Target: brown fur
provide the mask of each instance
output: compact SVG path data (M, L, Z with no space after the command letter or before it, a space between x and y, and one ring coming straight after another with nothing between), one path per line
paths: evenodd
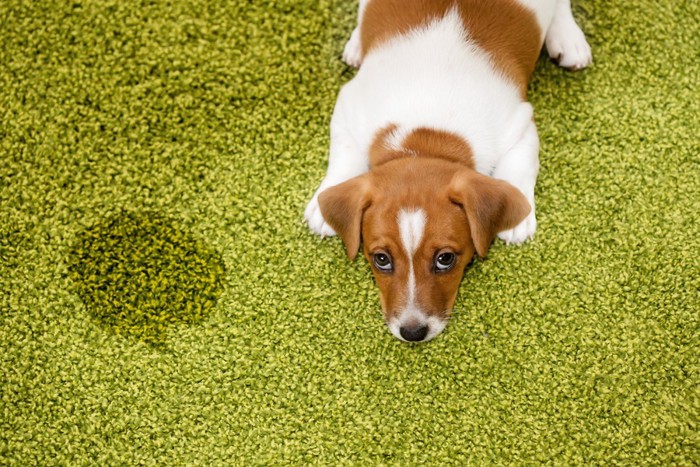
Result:
M397 129L396 125L392 124L377 132L369 151L369 157L370 167L380 165L396 158L414 155L419 155L441 158L459 163L474 169L473 154L471 148L465 140L457 135L449 132L425 127L412 130L402 141L402 148L394 148L387 142L391 135Z
M336 231L345 243L348 255L352 260L356 255L362 240L364 257L372 264L372 255L380 251L392 255L395 272L387 274L373 266L373 271L380 290L382 306L386 321L390 320L406 302L405 291L410 260L401 245L397 216L401 209L421 208L427 217L424 235L414 257L417 303L425 313L445 319L452 308L464 269L476 252L481 256L485 255L497 232L514 227L529 213L530 207L524 196L508 183L479 174L474 170L468 157L462 163L452 159L456 155L448 151L446 157L419 154L402 156L396 154L372 168L369 172L326 190L319 195L319 202L324 218ZM419 132L413 141L423 141L424 136L436 143L435 147L450 148L457 142L447 132ZM454 267L446 273L436 274L433 267L436 254L448 250L458 256ZM379 133L377 140L388 134L384 131ZM405 140L410 144L411 138Z
M524 97L528 82L533 71L542 46L540 38L541 34L534 14L514 0L370 0L364 12L360 29L361 33L362 56L364 57L374 49L392 38L428 24L433 20L443 17L454 7L458 9L468 35L491 56L495 66L505 75L518 85Z
M369 151L370 172L323 191L319 196L319 204L325 220L344 241L349 258L354 259L362 242L364 255L370 263L380 290L383 313L388 322L406 306L410 258L403 247L397 219L401 210L422 209L426 216L425 230L413 257L415 280L415 304L425 314L446 320L451 311L464 270L475 254L485 256L497 233L514 227L526 217L531 208L525 197L511 185L476 172L471 147L463 138L445 131L418 127L403 137L399 148L392 139L396 126L389 125L377 132ZM540 33L534 14L513 0L370 0L363 15L361 29L363 56L395 36L409 32L445 15L453 6L458 9L468 35L491 56L495 67L519 86L523 96L540 50ZM435 272L435 258L444 251L456 254L455 266L445 272ZM378 252L391 255L394 271L385 273L374 266L373 256Z

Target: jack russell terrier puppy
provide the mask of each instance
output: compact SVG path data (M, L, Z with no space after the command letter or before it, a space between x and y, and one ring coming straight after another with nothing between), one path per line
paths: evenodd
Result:
M507 243L521 243L533 236L536 229L534 190L539 167L538 156L539 144L531 106L526 100L527 85L544 42L551 58L567 69L582 69L591 63L590 47L572 15L569 0L359 0L359 22L344 50L343 59L360 70L340 91L332 118L328 173L304 211L310 230L322 236L340 234L350 259L356 258L361 242L379 287L383 315L392 333L402 341L429 341L443 330L450 315L464 270L475 254L484 257L496 235Z

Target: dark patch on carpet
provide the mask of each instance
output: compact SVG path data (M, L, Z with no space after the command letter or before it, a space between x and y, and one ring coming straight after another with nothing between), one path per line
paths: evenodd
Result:
M123 212L89 228L80 235L70 254L70 272L76 291L90 312L101 322L116 333L135 337L154 345L165 345L169 327L182 323L192 324L204 319L215 304L223 289L222 280L226 272L220 256L202 241L172 221L151 212L137 213Z

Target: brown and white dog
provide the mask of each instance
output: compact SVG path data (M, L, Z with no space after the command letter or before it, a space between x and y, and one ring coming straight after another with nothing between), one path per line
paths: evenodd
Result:
M544 42L551 57L565 68L580 69L591 63L590 47L572 15L569 0L360 0L358 24L344 50L345 62L360 68L355 77L341 89L332 118L329 165L326 177L306 208L305 217L311 230L323 237L339 233L352 260L362 245L379 287L384 317L392 334L404 341L429 341L443 330L450 315L464 270L475 254L484 257L496 235L508 243L521 243L533 236L536 228L534 191L538 168L539 143L531 106L526 100L527 85Z

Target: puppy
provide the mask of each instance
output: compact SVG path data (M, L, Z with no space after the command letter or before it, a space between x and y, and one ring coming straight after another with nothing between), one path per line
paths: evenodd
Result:
M341 89L332 118L328 173L304 211L310 229L321 236L340 235L351 260L355 258L362 242L364 255L370 263L380 291L383 314L391 333L401 340L415 342L431 340L443 330L450 315L464 270L475 254L484 257L496 235L507 243L522 243L534 235L536 228L534 191L538 168L538 138L531 105L526 101L527 86L544 42L551 58L565 68L582 69L591 63L590 47L572 15L568 0L360 0L358 24L344 50L344 61L359 68L356 76Z

